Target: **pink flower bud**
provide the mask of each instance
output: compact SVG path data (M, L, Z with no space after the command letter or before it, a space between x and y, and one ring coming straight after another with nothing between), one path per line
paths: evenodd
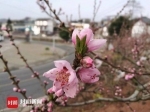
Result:
M49 93L53 93L53 92L52 88L51 88L46 91Z
M33 78L36 76L34 75L30 76Z
M44 84L46 85L50 84L46 81L44 81Z
M93 63L93 59L89 58L91 57L85 56L87 57L84 57L81 61L82 66L86 68L92 67Z
M136 63L139 67L141 64L141 62L139 61Z
M35 71L34 70L34 74L38 76L39 76L39 73Z
M47 109L48 112L52 112L52 109L50 108Z
M118 86L116 86L116 89L120 89L120 87Z
M3 27L0 29L6 31L8 29L4 27Z
M26 89L23 89L22 92L26 92Z
M21 91L19 88L18 90L19 94Z
M40 108L36 106L35 109L36 111Z
M115 93L115 96L118 96L118 93Z
M125 80L129 80L133 78L134 76L134 74L129 74L125 76Z
M17 92L18 90L15 86L13 89L14 92Z
M46 107L42 107L41 111L42 110L44 112L45 108Z
M51 108L53 106L52 102L51 102L46 105Z
M63 90L61 89L59 90L56 92L55 91L55 95L59 97L63 94Z
M63 102L60 103L62 104L60 105L65 106L65 103Z
M68 99L65 95L62 99L63 101L67 102Z
M42 103L45 103L46 102L46 98L42 98Z
M120 92L123 90L121 89L117 90Z

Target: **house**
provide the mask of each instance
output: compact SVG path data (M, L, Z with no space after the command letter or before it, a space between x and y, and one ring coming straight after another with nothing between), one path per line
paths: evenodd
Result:
M39 33L42 34L50 35L51 34L54 32L54 24L53 20L46 18L38 18L40 19L36 19L35 22L35 29L39 29Z
M137 38L143 35L148 34L150 35L150 19L146 17L141 17L143 18L137 19L132 28L132 29L131 33L132 37Z
M80 30L81 30L85 28L90 28L90 19L86 18L85 19L81 19L76 21L76 20L70 22L70 24L71 26Z
M111 23L110 21L115 17L113 16L109 16L101 20L101 22L99 24L100 28L99 31L102 37L108 37L109 35L108 28Z
M25 30L26 32L28 30L29 32L29 30L33 32L33 35L38 35L40 33L38 28L37 28L35 24L35 20L28 17L24 18L26 19L17 20L13 20L13 33L18 34L25 34Z

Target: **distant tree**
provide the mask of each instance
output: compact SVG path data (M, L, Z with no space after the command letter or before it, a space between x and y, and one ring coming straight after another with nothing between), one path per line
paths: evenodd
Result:
M9 18L7 21L7 23L6 28L10 30L11 31L13 31L12 22Z
M119 17L115 20L115 21L111 23L108 29L109 35L113 36L112 35L116 32L116 34L120 34L120 31L122 27L125 29L129 29L131 26L131 22L128 18L121 16Z
M64 30L59 30L59 36L66 41L68 41L70 39L69 32L65 31L66 30L69 29L65 27L63 28Z

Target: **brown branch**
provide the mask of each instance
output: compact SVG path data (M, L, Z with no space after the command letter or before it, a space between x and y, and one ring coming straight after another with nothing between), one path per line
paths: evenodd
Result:
M8 61L4 59L2 53L0 51L0 57L5 66L4 72L5 70L9 75L10 80L12 80L12 84L16 86L18 90L19 88L21 90L20 85L19 87L19 82L15 80L16 77L11 74L13 73L11 73L9 68L8 65ZM22 96L26 99L28 99L26 95L26 92L22 92L22 91L19 93L23 95Z
M37 74L29 64L28 65L27 58L26 60L20 51L19 48L14 42L13 36L11 34L10 36L10 31L8 30L6 30L8 34L8 38L9 36L11 43L12 41L12 45L16 48L17 52L17 53L26 65L26 67L30 69L30 70L39 81L41 85L43 88L45 95L47 95L46 86L42 81L39 76L39 74Z
M118 66L116 66L109 62L108 61L107 59L104 59L99 56L98 56L93 52L90 53L93 54L95 56L96 56L97 59L99 59L104 62L111 66L113 68L120 70L124 72L129 73L140 75L150 75L150 73L142 73L142 74L135 72L137 71L132 72L122 68Z

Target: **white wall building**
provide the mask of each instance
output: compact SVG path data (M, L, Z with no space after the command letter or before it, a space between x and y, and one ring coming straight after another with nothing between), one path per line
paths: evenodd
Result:
M42 19L39 19L35 20L35 25L34 29L38 35L39 34L41 33L42 34L47 34L48 35L53 33L54 29L54 22L50 19L40 18Z
M131 37L137 38L143 35L148 34L150 35L150 19L145 17L144 17L140 19L133 25L131 35L133 36Z

